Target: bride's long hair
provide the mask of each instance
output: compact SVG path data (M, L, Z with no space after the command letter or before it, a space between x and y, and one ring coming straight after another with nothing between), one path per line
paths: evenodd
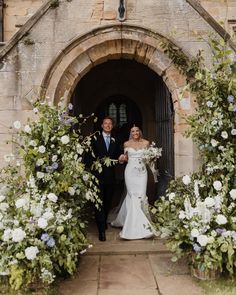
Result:
M137 127L139 129L140 135L140 139L144 138L143 137L143 135L142 131L139 126L138 126L134 124L131 128L130 130L129 139L129 140L132 139L132 135L131 131L133 127Z

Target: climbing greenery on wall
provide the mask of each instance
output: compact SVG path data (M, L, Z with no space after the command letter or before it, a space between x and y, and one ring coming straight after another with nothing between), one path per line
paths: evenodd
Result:
M212 50L212 67L209 69L205 66L201 51L195 58L187 58L184 53L171 43L163 42L164 51L172 60L181 73L185 75L189 89L195 96L197 107L194 114L186 118L189 128L186 135L192 138L197 145L201 154L202 164L199 170L191 175L187 175L172 181L166 195L156 202L153 212L156 226L160 236L167 238L169 247L174 253L173 260L175 261L183 255L188 255L193 266L197 273L204 272L207 276L213 271L235 273L236 269L236 178L235 163L236 131L235 121L236 109L236 70L235 53L231 51L223 40L211 39L209 43Z

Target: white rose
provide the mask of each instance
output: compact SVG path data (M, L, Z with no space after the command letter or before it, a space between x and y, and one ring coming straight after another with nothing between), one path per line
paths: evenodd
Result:
M55 162L57 160L58 156L57 155L53 155L52 158L52 162Z
M232 129L231 132L232 135L236 135L236 129Z
M219 142L214 139L211 139L211 144L214 148L215 147L217 146Z
M172 201L175 197L175 193L171 192L173 193L171 193L168 195L169 201Z
M222 183L219 181L214 181L213 186L217 191L221 190L222 186Z
M38 167L42 165L43 165L44 161L42 158L38 159L36 162L36 166Z
M18 229L14 229L12 232L12 240L15 242L21 242L26 236L25 230L24 232L21 228L16 228Z
M222 131L221 133L221 137L225 139L229 138L228 137L228 133L226 131Z
M236 200L236 189L233 189L229 192L231 197L233 200Z
M2 195L0 195L0 201L1 203L4 199L5 201L6 196Z
M42 217L46 219L47 220L51 220L54 216L52 212L48 211L44 213Z
M69 187L68 190L69 193L72 197L75 193L75 189L73 187Z
M36 246L29 246L31 247L27 247L25 250L25 255L28 260L33 260L37 257L36 256L39 252L38 247Z
M215 204L215 200L213 198L209 197L207 197L204 201L204 202L207 207L213 207Z
M49 193L47 196L49 200L56 203L58 199L58 197L53 193Z
M84 174L82 177L84 181L88 181L89 177L89 175L88 174Z
M208 237L205 235L200 235L197 237L197 241L202 247L203 245L203 247L207 245L208 241Z
M218 214L216 218L216 220L217 224L222 225L227 223L227 218L222 214Z
M42 144L40 147L39 145L38 151L41 153L45 153L46 149Z
M20 129L21 127L21 122L19 121L15 121L13 124L14 128L16 129Z
M185 185L186 185L190 184L191 180L191 179L188 175L184 175L186 176L183 176L182 180Z
M29 125L25 125L24 130L26 133L31 133L31 127Z
M207 103L206 103L209 108L210 106L210 109L213 105L212 101L207 101Z
M3 241L9 241L11 239L12 235L12 230L10 229L5 229L2 237Z
M25 207L28 203L28 202L25 198L21 198L17 200L16 199L15 206L16 204L16 208L20 208Z
M198 237L200 234L198 230L199 229L192 229L191 234L192 237Z
M44 173L39 171L36 173L36 177L39 179L42 179L44 177Z
M65 135L61 137L61 141L64 145L65 144L69 143L70 139L69 140L69 136Z
M47 227L48 223L46 219L44 218L39 218L38 221L38 226L43 229L45 229Z

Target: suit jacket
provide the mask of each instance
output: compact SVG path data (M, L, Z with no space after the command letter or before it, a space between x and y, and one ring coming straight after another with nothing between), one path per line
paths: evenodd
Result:
M101 159L105 157L109 157L111 159L117 160L121 152L119 145L116 140L112 137L111 136L110 143L108 151L103 136L101 132L92 142L92 148L96 158L97 158ZM111 184L115 182L115 165L108 167L104 165L103 164L103 169L101 173L96 173L96 177L97 177L100 183L107 184Z

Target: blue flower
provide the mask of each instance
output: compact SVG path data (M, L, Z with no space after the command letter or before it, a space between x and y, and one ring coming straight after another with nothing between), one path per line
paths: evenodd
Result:
M47 242L47 246L50 247L54 247L55 245L55 240L51 237Z
M201 252L202 249L201 248L196 242L194 245L193 243L193 250L197 253Z
M222 235L222 233L223 233L227 230L223 228L217 228L216 230L217 234Z
M49 241L50 237L47 233L43 233L41 236L41 240L45 242Z
M51 167L55 170L58 168L58 163L56 162L54 162Z
M231 103L234 101L234 96L233 95L229 95L227 98L228 102Z

